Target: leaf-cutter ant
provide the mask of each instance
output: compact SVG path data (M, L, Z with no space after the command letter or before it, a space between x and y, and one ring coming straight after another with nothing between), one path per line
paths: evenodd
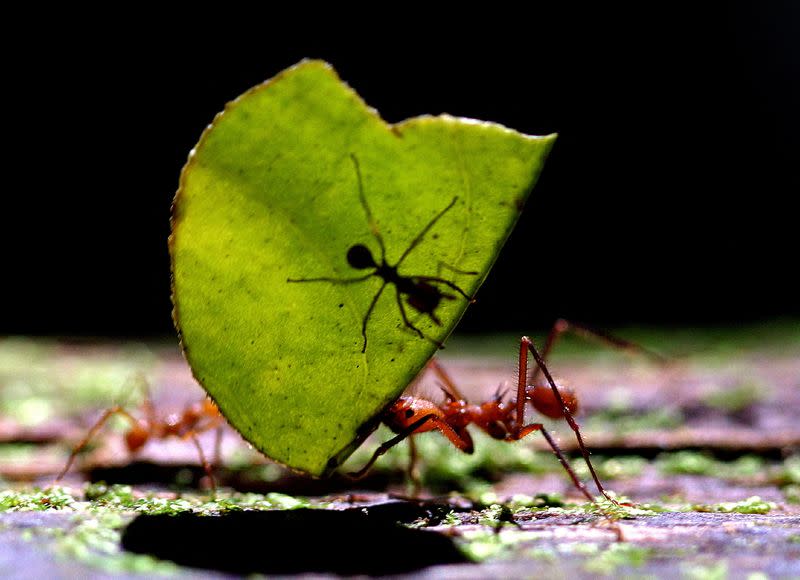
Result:
M142 382L141 386L145 393L144 399L140 406L140 418L121 405L116 405L107 409L91 427L84 438L74 447L65 466L55 479L56 484L66 475L78 454L84 449L112 416L117 415L124 417L131 425L123 437L129 453L134 454L141 450L149 440L161 440L173 437L184 440L191 440L197 450L199 459L213 490L217 490L212 466L208 461L198 439L198 435L216 428L214 465L219 462L222 431L224 420L217 407L209 398L187 405L182 412L158 415L149 395L146 383Z
M598 339L614 347L646 354L663 362L664 358L631 342L560 319L551 330L541 355L532 340L524 336L520 340L516 397L509 401L504 401L504 393L498 392L489 400L480 404L469 403L444 369L434 359L429 365L441 382L446 399L443 403L436 403L421 397L402 396L384 411L381 420L398 435L380 445L366 465L358 471L348 474L355 479L363 477L381 455L408 437L411 447L411 463L408 469L416 488L420 487L413 474L416 456L412 435L437 430L457 448L470 455L474 450L473 440L467 428L472 423L493 438L509 442L518 441L537 431L541 433L578 490L591 501L595 500L573 470L564 454L542 423L526 423L525 411L528 400L536 411L551 419L565 419L576 437L581 454L598 489L605 498L617 505L617 501L606 492L590 460L590 455L574 416L578 410L578 399L573 390L559 387L546 366L545 359L560 336L570 330L582 336ZM536 364L529 372L528 361L529 352ZM541 384L540 375L544 375L545 383Z
M386 286L392 283L395 287L397 304L405 326L413 331L421 338L429 340L441 348L442 343L426 335L409 320L403 301L404 296L409 306L420 313L428 316L434 324L441 327L441 321L435 312L443 300L453 300L457 297L443 292L437 285L444 285L458 293L471 303L475 301L452 281L437 276L401 275L398 270L402 263L419 244L431 228L456 204L458 197L454 197L446 207L433 217L412 241L395 264L387 263L385 244L366 199L359 162L355 155L351 154L358 182L359 198L366 214L371 233L377 241L381 251L380 262L376 261L370 249L362 244L356 244L350 247L346 256L348 264L356 270L372 270L365 275L353 278L341 278L325 277L298 279L293 277L286 280L291 283L308 282L327 282L335 284L349 284L363 282L375 276L384 281L374 296L362 321L362 332L363 340L362 353L367 351L367 325L374 309ZM477 275L477 272L463 271L440 263L440 267L444 266L455 272L466 275Z

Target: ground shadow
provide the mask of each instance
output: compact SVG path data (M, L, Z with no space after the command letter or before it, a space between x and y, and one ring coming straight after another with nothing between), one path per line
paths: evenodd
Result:
M237 512L216 516L201 516L193 514L167 515L141 515L130 524L123 535L123 547L128 551L148 554L186 566L242 574L285 574L323 572L345 575L381 575L407 573L432 565L469 562L447 536L398 525L432 515L425 507L410 503L398 502L379 506L338 511L309 509Z

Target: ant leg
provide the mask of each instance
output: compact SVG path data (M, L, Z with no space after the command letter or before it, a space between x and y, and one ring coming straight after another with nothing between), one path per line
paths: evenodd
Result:
M646 356L662 364L667 362L667 358L640 345L579 323L570 322L564 319L557 319L549 333L541 353L542 360L547 360L554 346L563 334L570 332L585 339L597 341L611 347ZM535 384L538 380L541 372L538 366L531 371L528 384Z
M69 470L78 454L82 450L86 447L91 440L109 419L113 415L118 414L123 416L129 420L135 428L140 426L139 421L134 418L130 413L120 406L115 406L106 410L103 414L91 428L84 438L76 445L71 453L65 466L55 479L55 483L59 483Z
M589 469L591 475L598 489L604 497L618 506L618 502L609 496L603 487L590 460L590 454L583 440L580 430L556 385L540 354L535 347L532 340L527 337L523 336L520 342L519 371L519 380L517 409L518 425L522 425L524 421L524 399L520 402L520 397L526 397L526 389L523 385L527 376L527 352L529 351L541 369L556 398L563 412L565 419L575 434L582 455ZM521 431L518 427L516 435Z
M215 435L214 450L214 457L212 467L217 468L221 465L221 447L224 428L221 424L216 429Z
M443 349L444 347L443 343L427 336L409 320L403 303L401 294L399 290L396 290L396 300L405 326L417 333L420 338L429 340L436 345L439 349ZM441 325L438 319L434 317L432 313L427 313L436 324Z
M196 448L203 468L210 482L213 494L216 494L217 488L216 483L211 466L208 462L203 451L196 433L194 431L190 431L185 437L190 438Z
M449 439L457 448L466 453L471 454L474 450L474 446L470 436L465 430L463 433L464 437L460 436L453 428L439 417L433 414L429 414L416 421L393 438L385 442L378 447L369 462L361 469L355 472L351 472L346 475L356 480L362 478L374 464L380 456L384 455L387 451L414 433L429 421L433 422L443 435Z
M400 291L396 289L396 300L402 316L405 325L412 330L417 333L420 338L424 339L426 338L422 331L420 330L411 323L408 318L402 301L402 297Z
M412 276L413 279L422 281L440 283L446 285L459 293L466 299L471 303L475 303L475 299L469 295L454 283L445 279L437 277L427 276Z
M367 327L369 319L381 295L387 284L388 283L384 281L382 285L378 291L373 298L367 312L364 317L362 324L362 332L363 340L362 353L366 353L367 341Z
M442 382L446 388L447 394L455 400L466 400L466 399L457 387L452 379L442 366L438 362L436 359L432 359L429 363L429 367L437 376Z
M414 239L395 265L395 267L399 267L400 265L411 252L422 240L427 233L441 217L455 205L458 199L457 195L450 203L450 204L437 214L421 231Z
M421 478L418 467L418 455L416 443L413 434L408 437L409 458L409 462L407 470L408 478L411 483L412 497L418 496L422 486Z
M568 474L576 488L586 497L592 502L596 501L592 495L591 495L572 468L565 456L555 441L541 423L525 425L520 431L506 439L509 441L514 441L519 440L536 431L540 431L547 441L562 466Z

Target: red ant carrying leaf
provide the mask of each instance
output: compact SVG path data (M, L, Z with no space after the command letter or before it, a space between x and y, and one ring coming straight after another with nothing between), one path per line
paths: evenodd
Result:
M538 412L549 418L566 420L576 437L580 450L598 490L608 500L617 505L616 500L607 494L590 460L590 455L574 417L578 409L578 398L572 390L558 387L544 362L559 337L570 330L580 335L598 339L612 346L645 354L663 361L662 357L635 344L564 320L560 320L554 326L540 355L532 340L524 336L520 340L516 398L505 402L501 393L480 404L469 403L442 367L434 360L429 365L442 382L447 400L439 404L420 397L402 396L383 413L382 421L398 435L379 446L368 463L361 469L348 475L356 478L363 477L379 457L403 440L419 433L437 430L461 451L470 454L474 451L474 443L466 427L473 424L493 438L509 442L518 441L535 432L541 432L575 486L590 501L596 501L577 476L563 453L542 423L527 423L525 413L528 400ZM536 365L529 374L528 353L532 355ZM412 448L412 460L408 470L412 477L416 458ZM545 385L540 382L541 374L546 380Z
M56 484L67 474L78 454L85 448L112 416L119 415L126 419L131 425L123 437L129 453L134 454L141 450L150 440L162 440L175 437L184 440L191 440L197 450L200 461L213 489L217 488L211 465L207 460L199 441L198 435L216 428L214 465L219 462L222 431L224 420L216 405L209 398L187 405L181 413L158 414L150 397L146 381L142 379L137 381L144 393L144 398L139 407L139 417L121 405L116 405L106 410L88 431L86 435L73 449L65 466L55 479Z

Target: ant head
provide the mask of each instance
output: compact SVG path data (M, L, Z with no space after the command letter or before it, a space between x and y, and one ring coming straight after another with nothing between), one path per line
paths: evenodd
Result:
M533 406L539 413L553 419L563 418L565 416L564 412L551 388L544 386L536 386L529 394ZM575 415L578 410L578 400L576 394L570 389L562 387L559 390L562 398L571 415Z
M347 253L347 261L350 266L356 269L364 269L378 267L369 249L365 246L361 244L357 244L350 248Z

